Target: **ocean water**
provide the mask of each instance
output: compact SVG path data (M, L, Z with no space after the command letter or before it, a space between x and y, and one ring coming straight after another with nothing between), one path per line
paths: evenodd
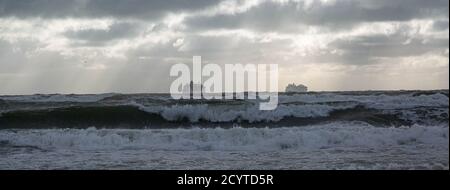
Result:
M448 91L443 91L389 91L280 94L278 109L271 111L261 111L257 110L258 102L251 100L173 100L166 94L137 94L59 95L0 96L0 169L365 169L449 169Z

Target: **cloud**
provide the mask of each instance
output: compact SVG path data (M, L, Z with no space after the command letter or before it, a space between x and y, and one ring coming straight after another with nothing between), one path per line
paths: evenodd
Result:
M448 17L448 0L425 1L419 0L369 0L365 1L349 0L341 0L339 1L299 1L276 2L268 1L253 7L246 11L234 14L218 14L211 16L200 16L188 18L186 22L189 27L193 30L222 29L231 29L244 28L257 31L276 32L296 32L304 30L308 26L318 26L336 29L346 29L355 25L366 22L401 21L408 21L413 19L417 19L441 17Z
M416 56L426 54L432 52L436 53L443 52L448 48L449 44L448 37L447 39L435 38L425 38L418 36L409 36L399 33L388 35L373 35L357 36L346 39L339 39L331 43L329 47L337 49L343 53L339 57L343 63L354 64L367 64L376 63L379 58L390 58L401 57Z
M109 42L115 40L130 38L134 37L140 33L140 28L138 24L129 23L125 22L116 22L111 25L107 28L103 29L94 29L74 30L70 30L65 32L65 36L73 40L75 44L81 45L92 46L104 45Z
M178 12L198 10L217 4L217 1L205 0L194 0L190 1L182 0L130 0L126 1L118 0L44 0L0 0L0 17L6 17L31 18L35 17L50 18L72 17L91 18L105 17L124 18L133 18L151 20L155 20L160 18L170 12L176 13Z
M449 21L447 20L437 20L439 21L435 21L433 25L433 28L436 30L442 31L443 30L448 30L449 28Z

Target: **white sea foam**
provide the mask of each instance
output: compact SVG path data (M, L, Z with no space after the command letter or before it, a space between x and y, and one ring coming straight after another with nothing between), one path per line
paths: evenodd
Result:
M354 122L350 123L346 122L314 126L281 128L233 128L229 129L217 128L210 128L202 129L198 128L186 129L148 129L142 130L120 129L57 129L35 130L4 130L0 131L0 142L17 146L34 146L44 149L60 148L65 149L95 149L104 150L129 149L162 150L184 150L247 151L314 150L330 148L334 149L343 148L349 149L356 148L367 148L372 149L394 147L409 147L413 149L418 146L428 146L448 150L449 132L448 126L423 126L415 125L411 127L389 128L374 127L368 124Z
M312 105L280 105L277 109L270 111L260 111L257 106L237 106L233 107L225 106L211 106L206 104L196 105L174 105L166 107L158 106L145 106L134 104L138 106L141 110L151 113L157 113L167 120L172 121L178 121L183 119L187 119L192 122L197 122L201 120L204 120L212 122L229 122L239 120L244 120L249 122L274 121L275 122L287 117L299 117L303 118L324 117L328 116L331 112L336 110L352 108L355 105L336 106L322 105L318 104Z
M324 93L325 94L298 94L289 96L287 95L280 96L280 105L274 111L260 111L256 105L233 105L221 106L204 104L188 105L153 106L145 106L134 102L130 104L136 106L142 110L147 112L160 114L161 116L170 121L175 121L183 119L187 119L192 122L196 122L200 120L204 120L214 122L226 122L240 120L245 120L250 122L273 121L278 121L287 117L300 117L304 118L323 117L328 116L333 111L352 108L358 105L373 109L386 110L408 109L420 107L448 107L449 102L447 96L439 93L438 94L414 96L410 94L392 96L386 95L340 95ZM342 104L332 104L336 102L342 102ZM325 104L328 102L334 102L330 104ZM410 117L417 117L415 114ZM406 112L404 115L407 116Z
M288 96L286 95L282 96L281 95L279 99L280 103L288 103L297 102L314 103L337 102L355 102L364 105L369 108L380 109L404 109L418 107L430 107L449 106L449 101L448 97L440 93L425 95L413 96L412 94L390 95L381 94L379 95L342 95L330 93L323 93L321 94L297 94Z

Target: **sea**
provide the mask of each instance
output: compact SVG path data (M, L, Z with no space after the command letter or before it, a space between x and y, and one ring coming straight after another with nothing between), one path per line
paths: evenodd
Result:
M270 111L260 111L258 100L173 100L169 94L45 94L0 96L0 169L38 170L57 169L70 170L74 169L141 170L189 170L193 169L244 170L276 169L291 170L449 170L449 93L448 89L427 91L377 91L280 93L278 107Z

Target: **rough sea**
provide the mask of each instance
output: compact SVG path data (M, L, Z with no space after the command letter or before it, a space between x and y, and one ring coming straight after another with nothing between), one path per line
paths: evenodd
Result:
M272 111L260 111L256 100L173 100L168 94L113 94L77 95L69 94L0 96L0 169L238 169L412 169L449 169L449 108L448 90L438 91L384 91L283 93L279 95L279 104L277 109Z

